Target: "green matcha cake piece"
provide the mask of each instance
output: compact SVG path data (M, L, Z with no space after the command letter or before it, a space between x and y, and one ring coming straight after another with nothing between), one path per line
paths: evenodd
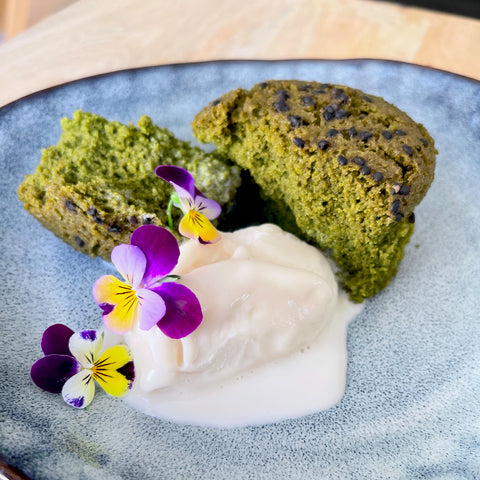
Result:
M434 177L436 151L432 139L425 128L396 107L382 99L348 87L313 82L272 80L255 85L250 91L239 89L230 92L215 100L196 115L192 125L194 133L201 142L213 143L223 153L249 172L269 201L271 219L330 253L340 269L340 279L353 300L360 301L375 294L388 284L404 254L404 248L414 229L414 208L424 197Z
M71 119L64 118L61 122L63 131L58 144L43 150L41 162L34 174L26 176L18 190L19 197L28 211L56 235L76 249L93 257L97 255L109 260L112 248L120 243L129 243L131 232L140 225L149 224L167 227L166 211L172 187L155 175L155 168L162 163L186 168L193 176L197 186L206 196L215 200L225 207L230 205L240 184L240 169L217 153L206 153L184 141L178 139L168 130L154 125L149 117L143 116L139 119L138 127L122 124L91 113L76 111ZM180 215L180 211L175 208L173 214Z

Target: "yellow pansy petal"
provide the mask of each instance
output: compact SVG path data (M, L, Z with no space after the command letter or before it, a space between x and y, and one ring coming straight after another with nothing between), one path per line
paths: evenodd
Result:
M134 376L132 358L128 349L125 345L117 345L106 350L102 355L95 363L91 370L93 377L106 392L111 395L117 397L122 396L127 393L132 384Z
M137 311L139 302L135 292L132 287L111 275L102 276L94 285L93 290L94 299L103 310L103 320L107 328L112 331L120 334L130 330L136 321Z
M103 320L106 327L114 333L121 334L130 330L137 322L137 318L139 305L139 301L135 293L133 291L126 295L122 298L120 303L112 306L102 306L104 309Z
M202 243L214 243L220 239L220 234L207 218L202 214L194 210L189 210L182 219L179 226L179 230L182 235L189 238L197 239Z
M118 295L123 295L125 291L131 291L132 287L112 275L104 275L95 282L92 289L94 298L97 304L102 304L106 303L110 304L114 304L118 303Z

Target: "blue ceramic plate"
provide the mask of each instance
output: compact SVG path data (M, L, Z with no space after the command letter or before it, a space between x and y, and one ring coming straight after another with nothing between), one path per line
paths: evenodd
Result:
M462 77L405 64L377 61L291 61L287 62L226 62L171 66L121 72L75 82L27 97L0 110L1 253L0 364L0 456L36 480L75 479L342 479L480 479L480 243L480 154L480 84ZM60 321L77 330L98 325L99 312L91 297L91 286L103 270L99 260L90 260L53 236L24 211L15 191L25 174L33 171L40 160L41 148L57 143L60 133L59 119L79 108L124 122L135 122L146 113L158 124L169 128L181 138L193 140L190 122L202 106L234 87L247 87L269 78L293 78L350 85L392 102L430 130L439 151L436 177L427 196L416 211L416 229L398 273L386 290L367 302L362 314L350 325L348 333L348 373L346 393L342 401L327 411L270 425L228 430L178 425L142 415L99 391L88 411L76 411L65 405L60 397L40 391L29 379L30 365L41 356L39 341L46 326Z

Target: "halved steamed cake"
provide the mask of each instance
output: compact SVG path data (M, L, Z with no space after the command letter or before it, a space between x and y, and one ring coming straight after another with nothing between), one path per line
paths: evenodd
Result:
M270 218L284 228L290 230L329 252L341 270L340 278L353 300L359 301L376 293L388 284L404 254L404 248L414 230L414 208L424 197L434 177L436 151L433 140L423 126L415 122L405 113L383 99L348 87L313 82L272 80L255 85L251 90L235 89L212 102L196 115L192 125L196 137L202 142L215 144L218 150L249 171L269 203Z
M226 207L232 204L236 191L240 184L240 169L217 152L207 153L177 138L168 130L154 125L149 117L144 115L139 119L138 126L122 124L88 112L76 111L71 119L65 118L61 122L63 131L58 144L43 150L41 162L34 173L26 176L18 190L19 197L28 211L47 228L74 248L93 257L98 255L108 260L113 247L121 243L129 243L131 232L141 225L148 224L167 226L167 208L172 188L154 174L155 168L162 163L189 169L203 193ZM179 220L180 214L178 209L174 209L175 222Z

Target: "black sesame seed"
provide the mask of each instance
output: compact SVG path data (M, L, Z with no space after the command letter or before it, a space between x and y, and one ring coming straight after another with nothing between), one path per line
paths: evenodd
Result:
M103 222L102 218L98 215L98 211L95 207L91 207L87 210L87 214L89 214L97 224L102 224Z
M310 96L303 96L302 98L301 96L302 103L303 101L304 106L312 106L315 104L315 100Z
M428 141L426 139L422 138L420 138L420 141L424 146L428 146Z
M370 174L371 170L369 166L364 165L361 169L361 173L364 175L366 175Z
M393 134L390 131L386 130L382 132L382 136L386 139L389 140L393 138Z
M410 156L414 155L413 154L413 150L411 146L407 145L403 145L402 148L404 152Z
M216 106L220 103L220 99L217 99L211 102L211 106Z
M302 119L300 116L296 115L292 115L288 117L288 119L292 127L296 128L301 126L302 124Z
M337 103L332 103L330 106L334 112L336 112L340 110L340 105Z
M334 119L335 117L335 116L334 112L327 110L328 107L327 106L323 113L323 117L324 117L326 121L330 121Z
M277 95L279 100L283 100L285 101L289 99L290 97L288 91L283 89L276 92Z
M326 140L322 140L318 142L318 146L320 149L321 150L326 150L329 146L329 142Z
M341 155L338 155L337 160L339 165L343 166L348 164L348 160L345 156Z
M355 127L353 125L352 127L348 129L348 133L350 137L355 137L357 135L357 131Z
M267 82L261 82L259 85L259 87L263 89L267 87Z
M311 85L305 84L303 86L302 84L299 88L300 91L307 91L311 89L312 87Z
M401 185L398 183L396 183L392 185L391 194L394 195L399 193L401 188Z
M148 216L144 216L142 219L142 223L145 225L152 224L153 222L153 218Z
M116 225L113 225L108 227L108 232L113 233L120 233L122 228Z
M329 112L330 113L334 113L336 110L334 106L334 105L338 107L338 104L334 104L332 105L328 105L325 107L325 111Z
M323 89L328 88L330 88L331 85L327 83L324 83L319 86Z
M362 166L366 165L365 164L365 159L363 157L357 156L358 157L354 157L352 161L357 165Z
M290 109L284 100L279 100L273 104L273 106L277 112L284 112L289 110Z
M85 244L85 243L79 236L75 236L75 239L74 239L76 243L79 247L83 247Z
M302 139L298 137L294 137L293 140L293 142L297 147L302 148L305 146L305 141Z
M396 201L395 199L390 208L390 211L394 214L398 213L400 206L400 201L397 199Z
M368 131L361 131L359 135L361 140L363 141L367 141L372 137L372 133Z
M410 192L410 187L406 185L402 185L398 193L401 195L408 195Z
M138 225L138 220L136 216L133 215L128 218L129 223L134 226L134 225Z
M371 178L376 182L380 182L382 181L384 177L383 173L379 172L374 172L373 174L372 172Z
M335 118L340 119L342 119L346 117L347 115L346 111L343 109L339 109L339 110L335 112Z
M415 214L412 212L408 219L410 223L415 223Z
M402 130L398 129L396 131L395 129L395 134L399 136L405 136L406 134L407 133Z
M333 88L331 92L332 96L337 97L341 95L342 94L344 94L344 90L340 88Z
M364 94L362 98L366 101L372 103L372 99L366 95L365 96Z
M72 201L67 199L64 203L66 209L72 212L76 212L77 207L76 206Z
M321 94L325 94L327 92L323 89L316 89L312 91L312 93L317 95Z
M395 214L394 220L397 222L399 222L403 219L404 215L400 212L396 213L398 214Z
M339 133L337 129L331 129L326 133L327 137L335 137Z

